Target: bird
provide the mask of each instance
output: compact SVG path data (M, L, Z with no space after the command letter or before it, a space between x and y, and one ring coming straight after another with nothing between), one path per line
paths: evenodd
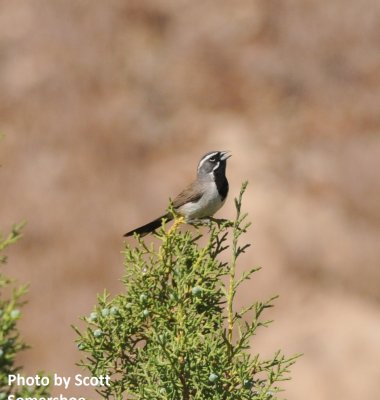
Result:
M203 156L198 163L196 179L174 198L172 205L176 214L183 217L186 223L196 222L205 218L211 218L223 205L228 195L229 185L226 176L226 170L227 160L232 154L228 151L210 151ZM135 235L144 236L158 229L162 224L163 220L169 221L174 218L173 213L167 213L150 222L126 233L123 237L127 237Z

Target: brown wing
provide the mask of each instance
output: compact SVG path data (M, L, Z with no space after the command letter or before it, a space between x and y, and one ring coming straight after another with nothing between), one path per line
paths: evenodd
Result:
M173 201L173 206L174 208L178 208L185 204L185 203L198 201L202 196L203 194L202 186L196 181L195 181L191 184L176 197Z

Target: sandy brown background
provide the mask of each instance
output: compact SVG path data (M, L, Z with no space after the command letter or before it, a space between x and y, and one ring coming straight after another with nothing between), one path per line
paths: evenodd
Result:
M199 156L212 149L229 150L234 154L229 161L230 198L218 216L233 217L233 200L243 180L251 182L244 202L253 224L249 238L255 244L238 268L256 265L265 267L238 299L242 303L280 293L276 308L267 316L276 322L252 341L253 350L268 356L280 347L288 354L305 353L293 369L293 380L285 385L288 400L379 399L380 357L380 213L379 163L380 157L380 2L376 0L274 0L164 1L4 0L0 4L0 130L7 136L0 144L0 220L3 233L23 217L29 221L22 241L10 251L10 274L31 285L21 325L23 336L33 347L19 358L29 375L40 369L70 376L81 371L73 365L79 358L70 324L77 323L79 316L90 312L96 296L106 287L113 293L120 292L122 233L158 215L168 202L194 175ZM73 389L70 394L85 394Z

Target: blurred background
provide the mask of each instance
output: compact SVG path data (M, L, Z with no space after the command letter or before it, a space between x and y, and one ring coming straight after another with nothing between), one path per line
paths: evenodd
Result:
M231 196L217 216L231 219L234 214L233 199L245 179L250 181L244 204L253 223L248 239L254 244L239 266L240 270L257 264L264 268L240 294L239 304L280 294L275 308L266 316L276 321L252 341L253 351L269 356L281 347L286 354L305 353L293 368L293 380L284 384L288 400L372 399L379 398L380 324L380 179L380 2L375 0L308 0L247 0L223 1L143 0L95 2L88 0L1 0L0 5L0 131L7 136L0 144L0 220L3 233L25 217L28 221L24 237L10 252L8 271L19 280L30 283L27 305L24 309L20 330L31 347L19 361L30 375L42 369L64 375L73 375L82 371L74 365L80 358L70 326L92 310L96 297L105 287L114 294L121 292L123 233L159 215L168 203L194 175L199 158L208 150L230 150L234 156L227 162ZM95 396L93 392L73 389L65 394Z

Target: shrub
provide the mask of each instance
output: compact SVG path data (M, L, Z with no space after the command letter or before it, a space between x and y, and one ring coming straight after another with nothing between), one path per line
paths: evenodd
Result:
M15 359L17 354L28 347L20 337L19 331L17 327L17 321L22 317L21 310L24 303L23 297L27 290L27 286L18 284L3 274L2 268L0 271L0 400L6 399L11 393L18 397L38 397L48 395L48 387L26 386L17 386L14 384L8 385L8 376L12 374L21 374L21 367L16 366ZM3 267L7 260L6 256L2 254L6 248L17 241L21 236L22 223L14 226L11 233L7 236L0 235L0 267Z
M251 340L258 328L268 326L269 322L262 319L263 313L267 308L272 307L274 298L264 302L256 301L246 308L236 311L234 305L235 298L240 285L251 278L258 268L254 268L238 277L236 273L237 260L241 254L246 252L249 244L240 245L241 236L247 231L246 215L241 213L242 197L247 184L243 184L239 198L235 199L236 217L234 221L211 221L208 234L202 235L199 229L182 231L178 229L178 219L167 232L165 224L155 235L158 245L136 236L137 244L134 248L127 244L124 253L125 258L124 293L112 298L107 292L98 297L98 304L88 317L83 318L87 327L82 331L75 327L78 334L78 348L87 355L80 363L94 376L109 376L111 381L109 386L98 387L97 391L106 399L196 399L203 400L236 399L275 399L280 390L279 382L289 378L289 367L294 363L295 357L287 358L277 351L270 360L265 360L249 352ZM231 261L225 261L227 253Z

